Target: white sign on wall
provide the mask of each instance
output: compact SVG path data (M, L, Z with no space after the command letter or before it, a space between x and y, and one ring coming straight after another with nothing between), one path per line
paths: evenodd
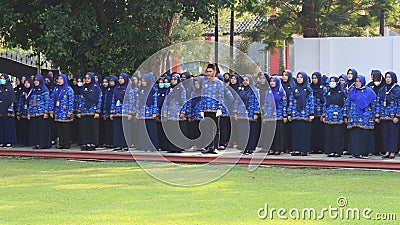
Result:
M371 70L376 69L380 70L383 74L388 71L393 71L400 77L400 37L392 36L387 37L343 37L321 38L304 38L294 39L294 73L304 71L310 75L314 72L318 71L329 76L339 76L346 73L349 68L354 68L361 74L366 76L368 82L370 79Z

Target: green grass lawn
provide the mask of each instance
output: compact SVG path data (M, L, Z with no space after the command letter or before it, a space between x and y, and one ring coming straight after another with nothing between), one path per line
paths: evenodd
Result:
M135 162L80 162L61 159L13 158L0 158L0 224L268 224L400 224L400 173L387 171L276 168L261 167L251 173L246 166L237 166L220 179L204 185L193 187L181 187L168 185L155 179L142 170ZM330 206L338 207L336 201L339 196L347 197L348 207L362 209L369 208L373 209L372 218L376 212L387 213L396 213L397 221L357 220L335 220L327 218L322 220L278 220L276 213L273 219L259 219L256 212L267 203L269 207L291 209L314 208L319 211Z

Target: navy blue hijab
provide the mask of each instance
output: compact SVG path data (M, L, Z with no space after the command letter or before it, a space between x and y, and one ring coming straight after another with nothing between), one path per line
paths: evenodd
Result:
M124 83L123 84L119 84L119 82L116 83L116 87L115 87L113 92L114 96L114 101L116 102L118 101L123 102L125 94L129 84L130 79L129 78L128 74L124 73L120 73L122 74L118 75L124 79Z
M312 87L314 97L320 99L323 103L324 97L323 99L324 93L324 84L325 80L322 79L322 76L320 72L315 72L311 75L314 76L314 75L316 76L318 80L317 84L311 83L311 89Z
M330 77L334 79L337 84L335 88L330 88L328 92L327 92L325 96L326 98L326 106L333 105L343 106L344 104L344 100L346 97L345 93L342 86L339 83L339 77Z
M347 88L349 89L354 87L357 76L358 78L358 74L357 70L353 69L348 69L347 73L349 73L351 71L353 75L353 77L350 81L346 76L347 80L346 78L347 82L346 87Z
M366 81L364 76L362 75L358 75L359 80L360 78L361 84L361 88L352 88L350 89L348 94L349 98L356 106L357 111L359 114L363 114L370 103L376 98L376 94L375 93L370 87L366 86Z
M88 85L86 82L83 86L82 91L82 95L84 96L85 100L85 108L87 109L96 104L97 104L99 95L100 95L101 91L101 90L97 83L95 82L94 75L92 72L88 72L87 75L89 75L91 79L91 81Z
M141 79L144 79L146 82L146 86L141 85L139 89L138 95L138 99L140 106L144 106L145 105L149 106L153 105L153 96L157 91L157 90L154 86L154 78L153 74L149 73L148 73L141 75Z
M38 79L39 80L39 84L38 86L34 86L33 84L33 94L40 95L44 93L45 92L49 92L48 88L47 87L44 82L44 78L41 74L37 74L34 79Z
M397 77L395 73L391 71L387 71L389 72L386 72L385 76L390 75L390 76L392 79L392 80L391 84L386 84L379 90L378 94L381 100L385 101L386 99L386 103L391 102L389 101L395 100L400 98L400 88L397 84Z
M117 86L118 82L118 78L116 76L112 76L108 78L108 81L113 80L115 84L114 86L111 86L109 81L109 85L108 88L106 92L106 96L104 100L105 102L105 109L108 110L110 109L112 102L112 101L114 90Z
M284 83L282 79L282 85L285 91L287 99L289 99L289 98L293 91L295 87L295 80L291 71L289 70L284 70L281 75L283 76L284 71L286 73L288 77L288 81ZM305 82L307 82L306 80Z
M61 76L64 82L63 85L57 85L54 90L53 95L54 102L54 106L56 106L56 102L61 100L64 96L66 94L68 87L69 89L68 79L66 75L64 74L60 74L57 76Z
M303 83L299 84L296 79L295 83L296 85L293 91L293 95L295 100L297 101L296 106L297 111L300 111L304 109L306 105L306 100L309 94L313 91L308 82L308 75L304 72L302 71L298 73L297 76L302 76L303 80Z
M238 93L241 81L242 81L242 78L237 74L231 74L230 79L232 79L232 77L235 77L237 82L235 83L237 84L232 84L230 81L229 86L234 90L235 90L236 93Z
M255 88L253 79L251 75L247 74L243 76L244 79L244 77L248 78L249 82L249 85L246 86L242 85L242 86L238 93L240 98L241 98L243 102L246 106L247 107L249 103L250 96L254 93Z

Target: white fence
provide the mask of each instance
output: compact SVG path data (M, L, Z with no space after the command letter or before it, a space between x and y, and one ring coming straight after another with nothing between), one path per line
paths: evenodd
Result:
M379 69L383 74L388 71L394 71L400 79L400 37L344 37L322 38L303 38L294 40L294 72L304 71L311 75L313 71L318 71L329 76L345 74L349 68L353 68L357 69L358 73L366 76L367 80L370 80L370 74L372 69Z

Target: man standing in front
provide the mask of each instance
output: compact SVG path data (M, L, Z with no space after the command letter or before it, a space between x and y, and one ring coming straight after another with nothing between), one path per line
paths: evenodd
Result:
M212 142L201 152L204 154L217 154L218 152L217 148L218 148L219 133L218 118L222 113L222 111L225 101L233 101L233 97L231 93L225 87L224 83L216 78L216 70L215 65L209 63L206 69L207 78L202 85L201 95L202 99L202 110L201 110L204 114L204 118L208 117L213 120L216 128L211 131L214 138Z

